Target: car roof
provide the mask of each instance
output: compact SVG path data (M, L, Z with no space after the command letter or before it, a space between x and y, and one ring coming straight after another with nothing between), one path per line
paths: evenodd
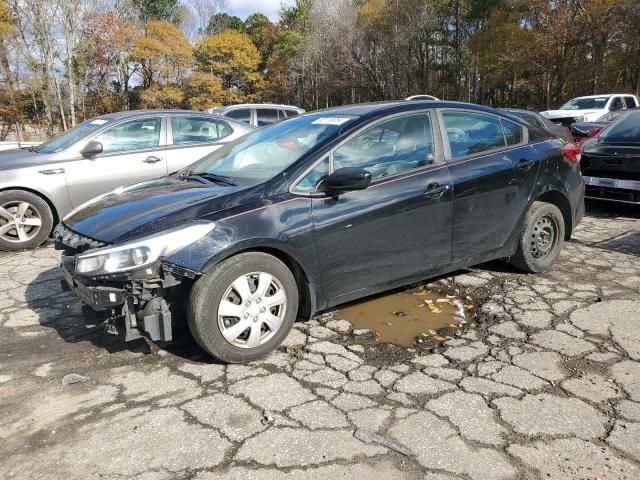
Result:
M179 109L148 109L146 110L133 110L109 113L94 118L118 120L127 118L151 115L181 114L180 115L186 114L195 115L211 115L207 112L203 112Z
M461 108L469 110L475 110L488 113L499 113L499 111L492 108L470 103L438 100L422 100L406 101L402 100L400 101L375 102L350 105L323 109L305 113L305 115L350 115L362 117L372 117L406 111L426 109L447 108Z
M541 116L538 112L524 109L516 108L499 108L498 110L504 111L507 112L517 112L524 113L536 116L541 117Z
M633 94L627 93L602 93L604 94L594 95L590 95L584 96L574 97L574 99L579 99L598 98L608 96L634 96Z
M301 108L296 106L290 105L281 104L265 103L244 103L242 104L238 104L228 105L220 107L214 107L213 110L217 110L219 111L231 108L283 108L291 109L302 110Z

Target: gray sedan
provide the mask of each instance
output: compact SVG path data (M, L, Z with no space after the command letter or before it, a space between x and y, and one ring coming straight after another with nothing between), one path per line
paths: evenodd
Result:
M251 127L226 118L190 111L168 110L149 110L115 113L91 119L39 146L0 152L0 250L18 250L36 247L47 239L54 225L74 208L95 197L121 186L164 175L183 168L230 141L250 131Z

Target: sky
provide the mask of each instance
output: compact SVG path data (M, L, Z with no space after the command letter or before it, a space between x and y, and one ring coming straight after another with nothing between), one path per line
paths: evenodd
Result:
M273 21L279 20L278 14L281 4L290 5L295 1L293 0L229 0L229 14L237 16L244 20L249 15L256 12L260 12L265 14Z

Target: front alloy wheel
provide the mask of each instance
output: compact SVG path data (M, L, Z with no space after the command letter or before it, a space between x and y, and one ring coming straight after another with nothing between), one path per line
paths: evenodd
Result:
M41 198L31 192L14 190L0 192L0 250L19 250L33 248L43 243L48 237L53 225L53 217L49 205Z
M222 262L196 282L191 291L187 310L189 326L194 338L202 348L212 355L225 362L234 363L249 361L262 357L277 347L288 334L297 316L298 304L298 289L294 276L285 264L273 256L259 252L249 252L236 255Z

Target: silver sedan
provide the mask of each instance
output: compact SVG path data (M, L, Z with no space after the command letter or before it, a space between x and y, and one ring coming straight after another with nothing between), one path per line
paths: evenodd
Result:
M230 141L240 137L253 128L223 117L190 111L170 110L147 110L115 113L91 119L39 146L0 152L0 250L18 250L36 247L47 239L54 225L74 208L95 197L121 186L168 174L183 168Z

